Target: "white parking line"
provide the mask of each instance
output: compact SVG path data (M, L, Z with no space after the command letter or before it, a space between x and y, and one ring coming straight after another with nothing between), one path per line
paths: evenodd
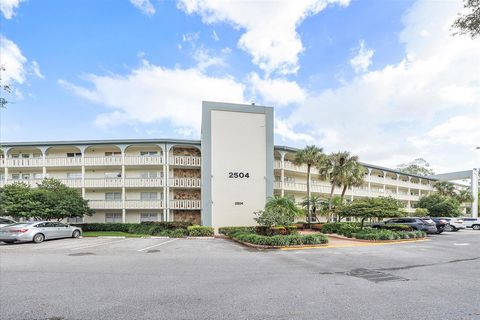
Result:
M75 250L79 250L87 248L94 247L98 246L111 244L120 242L132 239L130 238L126 238L121 240L115 241L107 241L100 243L93 244L79 247L71 248L70 249L70 250L75 251Z
M136 250L140 252L143 251L148 250L148 249L152 248L166 244L173 242L179 239L174 239L154 245L144 248L138 250Z

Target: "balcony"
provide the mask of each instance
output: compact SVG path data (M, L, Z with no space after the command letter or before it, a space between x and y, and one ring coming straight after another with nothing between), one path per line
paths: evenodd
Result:
M74 188L81 188L82 186L82 180L80 179L63 179L59 178L61 179L56 179L58 180L62 183L69 187Z
M163 156L125 156L125 165L163 165Z
M193 166L197 167L201 166L201 157L193 156L174 156L169 158L169 164L171 165L184 166Z
M170 209L190 210L197 210L201 209L201 201L199 200L171 200L170 203Z
M173 178L169 180L169 185L170 187L187 188L200 188L201 186L201 179L199 178Z
M125 187L163 187L164 185L164 179L162 178L126 178L125 181Z
M122 165L122 157L120 156L109 156L107 157L86 157L84 158L84 162L85 166L118 166Z
M45 160L45 166L50 167L64 167L77 166L81 166L82 164L82 158L80 157L50 157L52 158L47 157Z
M128 209L162 209L163 207L163 201L161 200L126 200L125 203L125 208Z
M89 179L85 179L85 188L121 188L122 186L122 178L87 178Z
M95 209L122 209L122 201L115 201L97 200L89 200L89 202L88 203L90 208Z
M42 167L43 165L43 158L37 158L12 158L2 159L3 164L11 168L24 167Z

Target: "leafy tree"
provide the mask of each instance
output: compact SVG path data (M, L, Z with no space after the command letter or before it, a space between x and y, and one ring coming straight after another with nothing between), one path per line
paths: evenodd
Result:
M341 207L339 211L340 215L345 217L349 216L352 217L356 217L361 219L361 229L363 229L364 221L370 218L386 218L404 216L405 212L401 210L402 206L401 202L391 197L380 197L372 198L361 198L353 200L352 202Z
M480 35L480 0L466 0L464 3L464 8L466 11L457 18L454 22L452 26L453 28L459 30L453 34L455 35L458 34L469 34L471 37L473 39Z
M342 180L343 189L342 190L341 196L342 204L347 189L354 187L358 187L362 186L365 182L365 175L366 169L353 158L351 158L348 164L349 168L345 170Z
M470 190L468 189L466 190L461 190L457 192L455 197L459 202L460 203L466 203L471 202L474 200Z
M311 176L311 166L317 166L324 156L322 147L321 149L313 145L307 146L303 149L296 152L294 162L297 165L307 165L307 199L311 198L310 190ZM310 203L308 200L307 205L307 221L308 227L310 227L311 219Z
M424 176L426 177L435 174L434 170L430 168L430 164L425 160L422 158L418 158L413 161L406 164L402 164L398 166L397 167L398 170L407 174L411 174L420 176Z
M441 216L450 217L456 217L460 215L460 205L459 201L455 198L451 196L445 195L438 193L433 193L423 197L418 201L417 207L422 208L428 209L429 215L435 217L443 217Z
M439 194L443 196L446 196L455 197L456 194L454 185L452 183L445 181L437 181L436 183L435 181L434 187Z
M417 207L415 211L415 216L420 217L425 217L429 215L429 210L425 208L419 208Z
M311 211L313 216L317 217L317 212L321 213L322 214L324 213L326 208L328 208L328 201L318 196L313 195L309 200L307 197L300 203L301 206L307 210L308 210L308 206L310 205Z
M279 226L288 226L294 223L296 217L304 215L302 211L295 203L292 199L288 197L274 196L267 201L264 211L259 211L254 213L256 217L254 219L259 225L268 227Z
M15 183L10 185L6 185L1 191L0 196L0 208L6 214L17 217L32 218L39 220L53 220L51 219L61 220L68 217L72 217L88 215L92 215L93 211L88 206L88 201L82 198L82 196L74 189L66 186L57 180L53 179L44 179L37 188L33 188L23 183Z

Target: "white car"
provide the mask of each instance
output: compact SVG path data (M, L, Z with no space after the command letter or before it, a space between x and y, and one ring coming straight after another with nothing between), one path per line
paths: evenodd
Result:
M1 218L0 216L0 228L3 227L16 223L17 222L11 219L5 218Z
M463 219L459 218L447 217L443 217L440 219L445 219L447 222L448 223L445 229L447 231L457 231L461 229L465 229L466 227L466 226Z
M471 228L475 230L480 230L480 218L468 217L463 218L463 219L467 228Z

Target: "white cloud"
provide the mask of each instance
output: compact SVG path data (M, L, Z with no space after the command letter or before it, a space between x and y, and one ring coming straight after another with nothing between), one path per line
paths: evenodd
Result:
M150 1L148 0L130 0L131 3L144 14L150 16L154 15L156 11L154 7Z
M262 101L266 103L270 103L276 106L285 106L294 103L299 103L304 101L306 97L306 94L302 88L296 83L283 78L269 79L270 78L264 79L260 78L257 73L250 73L248 80L252 90L255 95L258 93L262 97Z
M218 35L215 30L212 32L212 39L216 41L219 41L220 39Z
M315 141L314 137L310 135L305 133L297 132L291 128L287 121L282 120L277 118L275 121L275 126L274 130L275 134L276 134L281 137L288 141L298 142L311 143Z
M0 3L0 9L2 12L2 13L6 19L10 19L15 15L15 11L23 0L1 0Z
M201 71L203 71L210 67L222 67L226 65L222 56L214 56L213 53L206 49L202 47L196 50L195 50L193 54L193 58L197 61L197 68Z
M84 78L93 86L88 88L72 84L63 80L59 80L59 84L70 90L75 94L86 99L112 109L112 111L99 115L96 120L98 126L110 126L122 123L158 123L164 121L168 122L182 134L199 133L201 121L201 100L223 101L240 103L244 102L244 86L228 76L220 77L206 76L199 68L183 69L169 69L153 65L145 61L143 65L124 76L118 75L108 75L102 76L90 74Z
M44 79L44 75L41 73L40 68L38 62L34 60L35 61L32 61L31 67L34 74L39 78Z
M369 69L368 68L372 63L372 58L374 54L374 50L369 48L366 48L364 40L360 40L357 54L350 60L350 63L356 73L365 72Z
M329 151L348 149L360 155L362 160L393 167L400 163L421 157L430 162L437 172L452 170L463 170L480 165L480 154L472 149L480 142L480 65L479 61L480 43L467 37L451 37L450 24L462 8L462 1L433 2L421 0L415 3L403 19L405 26L399 38L406 45L405 58L397 64L387 66L382 69L363 73L339 87L309 96L304 103L293 110L287 121L290 125L307 130ZM426 38L424 30L430 34Z
M1 75L2 83L11 85L14 82L21 84L25 81L27 73L27 59L22 53L18 46L12 41L8 39L3 36L0 36L0 50L2 57L1 62L3 71Z
M296 73L299 68L298 57L304 48L296 28L306 17L317 14L331 4L338 4L345 6L349 4L349 0L299 0L293 1L289 0L267 1L232 1L210 0L179 0L178 7L188 14L198 13L205 23L211 24L221 22L229 22L236 28L245 30L238 42L239 47L251 54L253 63L257 65L269 75L274 72L285 74Z

